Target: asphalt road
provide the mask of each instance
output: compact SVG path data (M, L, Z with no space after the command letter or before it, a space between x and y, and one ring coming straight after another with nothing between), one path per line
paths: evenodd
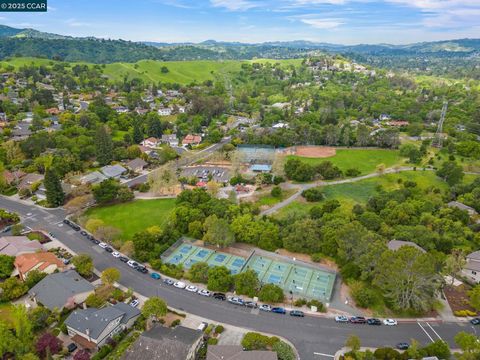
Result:
M401 323L397 326L376 326L345 324L337 324L331 319L308 316L304 318L293 318L289 316L263 312L232 305L228 303L207 298L168 286L130 268L67 226L62 224L64 213L62 209L46 210L16 202L4 197L0 197L0 208L17 212L22 218L24 224L34 229L52 232L63 243L77 253L87 253L93 257L96 268L101 271L109 267L117 267L121 272L121 283L145 296L159 296L165 299L170 306L209 319L261 332L265 332L285 337L295 345L302 360L313 359L332 358L334 353L344 345L346 339L353 333L359 336L363 346L379 347L384 346L393 346L399 342L408 341L413 338L424 344L441 338L454 347L453 337L460 331L475 332L476 330L468 323L433 323L423 322Z

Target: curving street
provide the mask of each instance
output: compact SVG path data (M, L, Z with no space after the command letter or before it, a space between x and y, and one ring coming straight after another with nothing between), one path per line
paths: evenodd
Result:
M145 296L161 296L173 307L209 319L262 332L277 334L290 340L296 347L302 359L321 359L332 358L336 351L342 347L349 335L355 334L359 336L363 346L373 347L390 346L413 338L424 344L440 339L447 341L455 349L453 338L459 331L476 332L475 328L468 323L444 323L417 321L400 323L396 326L376 326L345 324L336 324L333 319L309 316L298 318L250 309L190 293L164 284L136 271L112 256L69 227L62 224L65 214L62 209L46 210L4 197L0 197L0 207L17 213L21 216L23 224L33 229L42 230L53 233L58 240L77 253L86 253L92 256L96 268L101 271L109 267L117 267L121 272L121 284Z

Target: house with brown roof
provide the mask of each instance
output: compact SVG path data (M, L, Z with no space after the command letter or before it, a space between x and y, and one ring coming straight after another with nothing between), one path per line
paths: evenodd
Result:
M183 145L197 145L201 143L202 139L203 138L199 135L195 135L189 134L183 139L182 144Z
M136 158L126 163L125 166L130 170L134 172L141 172L148 164L147 162L140 158Z
M480 250L470 253L466 258L466 263L462 271L462 274L471 282L476 283L474 284L480 283Z
M13 256L18 256L24 254L30 253L34 253L39 251L43 251L43 246L36 240L31 240L24 236L5 236L0 238L0 254L4 255Z
M209 345L207 351L207 355L206 360L278 360L277 353L273 351L262 351L258 350L250 351L244 351L242 346L236 345Z
M53 253L49 252L37 252L35 253L29 253L20 255L15 258L14 264L16 271L15 275L18 273L20 279L24 281L27 277L30 271L37 270L43 272L47 274L51 274L57 270L63 270L65 266Z

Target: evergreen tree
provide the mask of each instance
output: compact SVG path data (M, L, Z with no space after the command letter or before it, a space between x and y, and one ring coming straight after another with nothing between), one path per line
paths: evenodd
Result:
M110 163L113 159L113 143L110 135L107 131L106 126L100 126L97 130L95 139L96 149L96 154L97 160L101 166L106 165Z
M144 137L140 122L138 120L133 122L133 141L135 144L139 144L144 138Z
M47 168L45 175L44 183L46 191L46 196L47 202L51 205L56 207L63 205L65 196L59 179L54 169L50 168Z

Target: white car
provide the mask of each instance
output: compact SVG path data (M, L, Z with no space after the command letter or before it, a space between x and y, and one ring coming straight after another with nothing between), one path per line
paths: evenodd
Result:
M108 245L106 243L102 242L98 244L98 246L104 249L108 247Z
M211 296L211 292L205 289L199 289L197 293L200 295L207 297L210 297Z
M186 288L186 284L184 282L178 281L173 284L174 286L174 287L181 289L185 289Z
M266 311L268 312L271 311L271 306L267 304L262 304L264 305L260 305L259 310Z
M389 326L393 326L397 325L397 321L393 319L384 319L383 322L383 324Z
M130 260L127 262L127 265L133 268L134 268L138 266L138 263L134 262L136 261Z
M122 255L120 253L115 251L115 252L112 253L112 256L116 258L118 258Z
M341 315L339 316L335 316L335 321L341 323L347 323L349 320L347 316Z
M133 300L130 304L130 306L135 307L137 307L139 305L139 301L137 300Z
M190 285L185 288L185 289L190 292L195 292L195 294L198 290L198 288L197 287L193 285Z

